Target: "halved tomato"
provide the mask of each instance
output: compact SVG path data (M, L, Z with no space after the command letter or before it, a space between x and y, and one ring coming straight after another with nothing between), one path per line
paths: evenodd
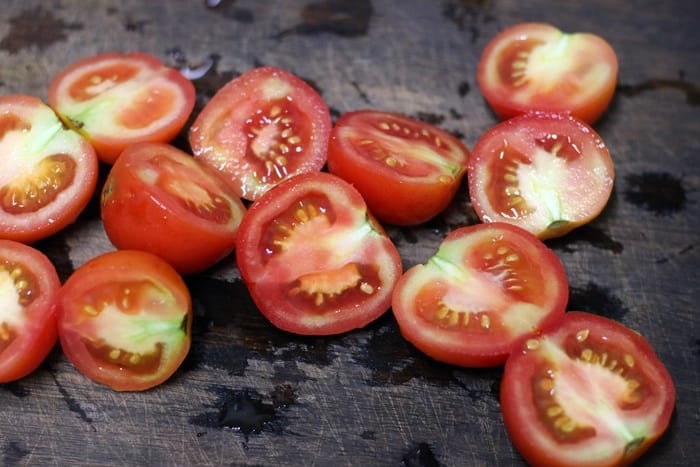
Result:
M647 450L668 427L675 403L675 387L668 372L648 342L638 333L615 321L585 312L570 312L540 335L525 338L506 361L500 392L501 405L506 429L516 448L530 465L565 466L618 466L630 464Z
M524 335L534 332L563 316L568 299L568 282L564 268L555 254L533 235L518 227L503 223L489 223L462 227L452 231L443 241L434 256L425 263L414 266L403 274L393 292L392 309L403 337L417 348L438 361L466 367L488 367L503 364L515 343Z
M51 82L48 93L48 101L68 126L78 131L93 144L101 161L111 165L126 147L137 142L168 142L175 138L187 122L195 103L195 87L178 70L165 66L159 58L142 52L118 53L109 52L79 60L58 73Z
M538 23L523 23L505 29L490 41L481 55L477 70L477 81L482 94L495 113L503 119L534 110L552 112L569 113L590 124L599 119L611 101L617 84L618 64L617 57L611 45L599 36L591 33L565 33L550 24Z
M50 107L38 98L24 95L8 95L0 97L0 238L31 243L56 233L75 221L89 201L95 189L98 173L98 162L94 150L88 142L76 132L66 129Z
M388 310L391 302L391 291L401 274L402 266L398 250L379 224L371 217L359 192L337 176L322 171L292 177L269 190L250 207L240 226L236 247L237 260L241 275L261 313L278 328L298 334L317 335L339 334L365 326Z
M285 179L297 174L319 171L325 164L331 124L330 112L322 98L310 85L291 73L272 67L259 67L247 72L224 85L205 106L190 128L189 141L194 155L205 164L219 171L242 199L255 200L272 187Z
M167 262L151 253L133 250L119 250L98 256L79 267L64 283L59 296L58 334L64 354L80 372L95 381L118 391L141 391L157 386L172 376L187 355L191 342L192 310L190 294L183 279Z
M55 268L49 259L42 253L34 248L18 242L7 240L0 240L0 383L15 381L32 373L45 359L57 342L56 313L60 280Z
M101 200L101 214L106 234L115 246L121 249L137 249L151 252L163 258L182 274L200 272L212 266L233 251L238 228L246 209L240 199L226 183L215 173L196 161L192 156L168 144L162 143L137 143L126 149L112 167L103 188Z
M599 135L588 125L571 116L558 114L530 113L497 124L480 137L475 145L468 165L470 198L477 214L483 222L508 222L526 229L542 239L560 236L596 218L606 205L612 192L614 177L614 166L609 151Z
M360 110L346 113L339 118L331 133L328 152L328 170L354 185L363 196L371 212L382 222L399 225L415 225L425 222L434 217L445 209L459 188L462 178L466 171L469 151L457 138L434 126L399 114L375 110Z

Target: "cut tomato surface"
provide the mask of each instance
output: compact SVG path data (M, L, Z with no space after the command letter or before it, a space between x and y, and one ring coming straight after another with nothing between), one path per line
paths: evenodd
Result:
M668 372L647 341L638 333L615 321L586 312L570 312L540 335L525 338L506 362L500 393L501 404L506 428L516 448L531 465L564 466L613 466L628 465L638 458L658 439L668 426L675 403L675 387Z
M445 209L459 188L467 167L469 151L457 138L430 124L398 114L375 110L359 110L344 114L337 121L331 133L328 152L328 170L353 184L363 196L371 212L382 222L399 225L416 225L430 220Z
M566 33L551 25L542 23L523 23L505 29L490 41L481 55L477 69L477 81L483 96L498 116L504 119L532 111L569 113L590 124L598 120L611 103L617 83L618 65L617 56L611 45L600 36L590 33Z
M53 348L57 341L56 313L60 280L52 263L44 254L30 246L10 240L0 240L0 383L15 381L32 373L44 360Z
M236 245L236 256L241 275L261 313L278 328L298 334L319 335L339 334L365 326L388 310L391 302L391 292L401 273L401 260L397 249L380 225L370 216L359 192L340 178L323 171L295 176L273 188L251 205L241 224Z
M125 148L136 142L169 142L180 132L191 115L195 102L195 86L176 69L165 66L159 58L142 52L120 53L108 52L76 61L56 75L49 86L48 101L68 126L83 134L94 146L101 161L111 165Z
M98 161L94 150L88 142L76 132L66 129L50 107L38 98L22 95L0 96L0 238L32 243L56 233L74 222L90 200L97 182Z
M60 292L58 323L59 339L65 355L82 374L117 391L141 391L157 386L172 376L187 355L191 342L192 308L189 292L181 276L164 260L150 253L134 250L121 250L97 256L80 267L67 279Z
M254 201L273 186L294 175L311 172L320 171L326 162L328 142L331 126L331 117L327 106L319 94L306 82L289 72L273 67L259 67L247 72L224 85L204 107L190 128L189 141L194 155L204 163L220 172L241 198Z
M451 232L443 241L434 256L425 263L414 266L405 272L393 291L392 309L403 336L421 351L439 361L466 367L485 367L503 364L515 343L523 336L540 329L563 315L568 299L568 283L564 268L555 254L533 235L518 227L503 222L462 227Z
M497 124L480 137L475 145L468 165L470 198L477 214L483 222L508 222L526 229L542 239L560 236L596 218L605 207L611 195L614 181L614 166L609 151L599 135L588 124L568 115L542 113L532 113L519 116Z
M102 190L101 205L101 214L106 234L115 246L121 249L137 249L151 252L165 259L182 274L200 272L212 266L233 251L239 225L245 212L245 207L240 199L233 191L216 173L199 163L190 155L166 143L137 143L126 149L112 167Z

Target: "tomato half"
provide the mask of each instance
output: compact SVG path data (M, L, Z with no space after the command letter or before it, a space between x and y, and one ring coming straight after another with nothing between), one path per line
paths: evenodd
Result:
M97 182L98 162L94 150L87 141L77 133L66 129L50 107L38 98L22 95L0 96L0 238L32 243L55 233L74 222L90 200Z
M68 126L75 129L85 136L94 146L101 161L111 165L126 147L137 142L169 142L181 131L190 116L195 104L195 87L178 70L165 66L159 58L142 52L118 53L108 52L76 61L55 76L48 89L48 101Z
M516 448L531 465L564 466L613 466L628 465L644 453L668 427L675 403L675 387L668 372L647 341L636 332L615 321L585 312L571 312L540 336L525 339L507 360L503 374L500 396L505 426Z
M618 66L617 56L611 45L599 36L591 33L565 33L550 24L538 23L522 23L503 30L488 43L481 55L477 69L477 81L483 96L498 116L504 119L534 110L569 113L590 124L599 119L611 102L617 84Z
M466 367L483 367L496 366L504 363L513 346L522 336L540 329L563 315L568 299L568 282L564 268L555 254L533 235L518 227L502 222L461 227L451 232L443 241L435 254L424 264L417 265L406 271L397 284L393 293L392 308L402 335L417 348L438 361Z
M205 106L190 128L189 140L193 153L204 163L221 172L242 199L255 200L273 186L285 179L297 174L319 171L325 164L331 124L330 112L322 98L310 85L291 73L272 67L260 67L251 70L232 80L222 87Z
M380 225L370 216L359 192L340 178L324 171L294 176L272 189L252 204L240 227L236 247L238 267L254 301L262 314L278 328L298 334L317 335L337 334L365 326L388 310L391 300L391 292L401 273L401 260L397 249Z
M189 292L182 278L167 262L151 253L133 250L119 250L97 256L80 267L67 279L60 292L58 323L59 338L64 354L80 372L95 381L118 391L141 391L157 386L172 376L187 355L191 344L192 308Z
M15 381L26 376L35 370L44 360L57 342L56 312L60 280L52 263L44 254L34 248L18 242L7 240L0 240L0 383Z
M516 224L544 239L563 235L598 216L609 200L614 183L614 166L609 151L600 137L590 126L570 116L558 114L532 113L519 116L497 124L480 137L474 147L469 163L469 192L474 209L483 222L501 221Z
M238 228L245 211L242 201L218 175L197 162L192 156L168 144L162 143L138 143L126 149L112 167L103 188L101 200L101 215L107 236L119 249L137 249L151 252L163 258L183 274L200 272L212 266L233 251Z
M360 110L343 114L332 129L328 152L328 170L353 184L363 196L370 210L378 220L395 225L414 225L422 223L434 217L445 209L456 193L466 170L469 151L457 138L434 126L399 114L374 110Z

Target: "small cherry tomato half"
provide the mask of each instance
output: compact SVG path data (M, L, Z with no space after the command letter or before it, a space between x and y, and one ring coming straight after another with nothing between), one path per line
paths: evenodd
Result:
M158 57L141 52L120 53L109 52L78 60L57 74L51 82L48 93L48 101L68 126L77 130L91 142L102 162L112 164L125 148L137 142L169 142L177 136L189 119L195 104L195 86L177 70L166 66Z
M552 25L541 23L523 23L505 29L490 41L481 55L477 69L477 81L484 98L498 116L504 119L534 110L563 113L569 113L590 124L599 119L611 102L617 84L618 62L616 54L611 45L599 36L591 33L565 33Z
M212 266L233 251L238 228L246 209L240 199L218 175L198 162L190 155L166 143L138 143L127 148L112 166L102 190L101 205L101 215L107 236L117 248L149 251L165 259L181 274L200 272Z
M0 384L18 380L33 372L45 359L57 342L56 312L60 285L59 277L52 263L44 254L30 246L10 240L0 240Z
M483 222L501 221L516 224L543 239L561 236L597 217L606 205L612 192L614 177L613 161L606 146L598 134L588 125L571 116L559 114L531 113L512 118L496 125L480 137L473 149L468 168L469 193L474 209Z
M118 391L142 391L159 385L172 376L187 355L191 344L192 308L190 294L181 276L164 260L150 253L136 250L118 250L97 256L80 267L65 281L60 293L58 323L59 338L64 354L80 372L95 381Z
M568 282L564 268L554 253L532 234L518 227L503 223L489 223L462 227L452 231L443 241L434 255L424 264L418 264L405 272L393 291L392 309L403 337L424 353L438 361L466 367L488 367L503 364L515 343L524 335L534 332L563 315L568 299Z
M371 217L359 192L340 178L325 172L316 172L292 177L273 188L251 205L240 227L236 248L238 267L252 297L260 311L272 324L285 331L308 335L326 335L343 333L367 325L388 310L391 300L391 292L401 273L402 265L398 250L380 225Z
M372 214L380 221L397 225L415 225L428 221L444 210L457 192L466 169L469 151L457 138L430 124L394 113L374 110L359 110L343 114L332 129L328 152L328 171L353 184L363 196Z
M647 450L667 428L675 405L675 387L668 372L648 342L638 333L615 321L586 312L569 312L552 327L537 336L525 338L506 362L500 390L501 405L506 429L515 447L530 465L565 466L618 466L630 464Z
M297 174L319 171L325 165L331 122L329 109L319 94L306 82L289 72L272 67L260 67L251 70L232 80L222 87L203 108L190 128L189 141L194 155L204 163L219 171L242 199L255 200L273 186L285 179Z
M73 223L88 203L96 187L98 172L98 161L92 146L76 132L67 130L51 108L38 98L22 95L0 96L0 238L30 243L54 234Z

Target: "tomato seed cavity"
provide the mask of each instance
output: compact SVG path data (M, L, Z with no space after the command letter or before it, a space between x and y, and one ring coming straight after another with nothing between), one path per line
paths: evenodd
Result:
M59 195L63 191L73 183L76 169L76 162L72 157L66 154L57 154L43 159L28 172L18 177L0 189L0 206L6 213L15 214L32 213L38 211L53 202Z

